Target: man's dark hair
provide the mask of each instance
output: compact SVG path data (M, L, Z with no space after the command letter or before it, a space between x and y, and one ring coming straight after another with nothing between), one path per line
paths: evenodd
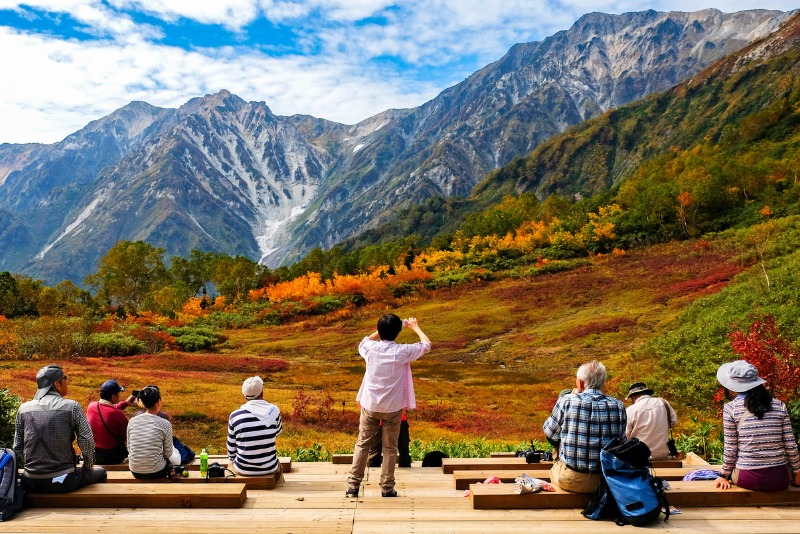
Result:
M378 332L382 340L394 341L402 329L402 321L396 314L385 314L379 319L377 327Z

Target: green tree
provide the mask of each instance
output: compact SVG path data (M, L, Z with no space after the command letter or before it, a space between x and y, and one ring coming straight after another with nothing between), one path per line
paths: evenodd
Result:
M215 284L219 293L232 301L238 301L248 296L248 292L261 286L263 281L269 274L269 269L246 257L240 256L233 258L225 256L217 259L216 272L212 280Z
M9 318L28 315L33 316L37 315L37 305L39 297L39 292L43 286L43 283L25 276L15 275L7 271L0 272L0 314Z
M98 297L110 304L120 306L126 310L135 313L140 310L148 294L171 283L169 275L163 263L164 249L155 247L143 241L132 242L120 241L100 260L97 272L86 277L85 281L87 285L96 289Z
M10 393L8 389L0 389L0 444L4 444L8 447L12 447L14 436L16 415L21 402L21 398L14 394Z

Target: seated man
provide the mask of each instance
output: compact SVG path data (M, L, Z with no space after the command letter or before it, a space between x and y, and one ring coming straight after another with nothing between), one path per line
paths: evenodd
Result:
M135 478L140 479L152 479L165 478L176 479L181 477L174 471L173 466L179 464L181 459L179 452L173 448L173 435L171 423L158 415L162 405L162 398L158 386L151 385L142 389L139 395L139 401L146 411L135 416L130 420L127 430L127 437L129 453L129 468Z
M577 372L576 383L577 393L571 393L559 398L543 428L546 437L551 444L558 449L558 457L550 471L551 481L563 489L580 493L591 493L596 489L602 478L600 462L600 451L612 438L625 438L626 412L621 400L605 395L601 391L606 379L606 370L604 364L594 361L581 365Z
M17 456L25 465L22 482L26 491L44 493L68 493L86 485L106 481L107 474L104 468L93 466L95 445L91 429L81 406L75 401L66 399L68 391L68 377L58 365L48 365L37 371L36 380L38 389L32 400L22 404L17 414L13 449ZM83 459L83 466L77 469L73 440L76 436Z
M276 439L282 430L282 421L278 407L263 399L263 381L258 375L244 380L241 390L247 402L230 414L228 424L227 447L231 468L240 474L253 476L271 474L281 470L276 448Z
M651 460L665 460L671 458L667 443L669 439L670 428L677 424L677 415L669 403L664 399L652 397L654 391L646 386L645 382L636 382L629 387L628 399L633 399L633 404L627 408L627 424L626 433L628 438L635 437L646 444L651 449Z
M103 383L100 389L100 400L92 402L88 406L86 414L95 439L96 450L95 459L98 464L103 465L120 464L128 455L126 440L128 420L123 411L127 407L135 404L135 397L131 396L120 402L120 393L125 391L124 387L118 384L116 380L111 379Z

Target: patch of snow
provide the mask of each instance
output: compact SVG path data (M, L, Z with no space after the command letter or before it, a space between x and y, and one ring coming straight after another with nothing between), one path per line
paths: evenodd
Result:
M211 236L196 219L191 213L186 212L187 215L203 233L213 241L218 243L218 240Z
M353 152L354 153L355 153L360 150L360 149L364 147L364 144L362 143L354 147Z
M113 183L109 188L101 191L98 195L78 216L71 224L67 226L63 232L51 243L46 246L36 255L36 259L40 260L43 259L47 252L61 240L72 232L91 215L99 203L107 199L110 195L110 193L113 188Z

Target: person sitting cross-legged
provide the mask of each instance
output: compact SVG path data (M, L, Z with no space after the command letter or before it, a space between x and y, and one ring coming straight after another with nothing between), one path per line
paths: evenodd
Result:
M104 382L100 389L100 400L89 403L86 413L96 444L95 459L98 464L103 465L121 464L127 458L128 454L126 443L128 420L123 410L130 406L135 405L136 400L134 396L129 396L124 400L120 400L121 393L126 389L115 380L111 379Z
M150 385L141 390L138 400L146 411L133 417L128 424L127 435L129 454L129 468L135 478L139 479L180 478L180 474L175 472L174 467L180 463L180 454L173 446L173 432L171 423L166 419L159 416L162 405L162 398L158 386Z
M263 380L257 376L246 378L242 385L242 392L246 400L245 404L230 414L228 424L227 449L231 467L239 474L248 476L267 475L280 470L280 463L277 456L276 439L282 431L282 422L279 408L263 399Z
M545 422L543 428L546 437L552 446L558 449L558 458L550 469L551 481L563 489L579 493L593 493L602 479L600 460L600 451L613 438L624 439L626 427L626 410L621 400L604 394L602 390L607 376L605 366L596 360L580 366L577 372L576 383L577 393L567 394L557 400L551 414Z
M59 365L48 365L40 369L36 376L38 390L31 401L22 404L17 412L13 451L25 466L22 476L22 483L25 490L34 493L67 493L90 484L105 482L107 478L106 470L94 465L95 445L93 435L85 414L77 401L65 399L69 389L68 377ZM72 442L76 438L83 457L82 467L76 467L76 457Z

